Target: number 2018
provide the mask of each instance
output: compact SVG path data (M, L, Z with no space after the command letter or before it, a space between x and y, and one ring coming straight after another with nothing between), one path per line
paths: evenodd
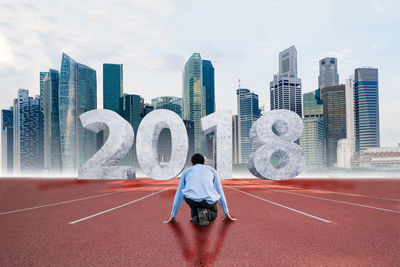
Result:
M281 180L289 179L298 175L304 168L306 158L300 146L294 143L300 136L303 130L302 120L296 113L286 110L273 110L266 113L253 123L250 133L253 150L248 159L248 168L251 173L260 179ZM182 171L186 163L188 151L188 135L182 119L174 112L164 109L157 109L145 116L139 126L136 139L136 150L138 161L143 172L151 178L159 180L167 180L178 176ZM83 127L97 133L108 128L109 136L105 144L79 169L78 174L79 179L127 179L135 177L135 168L126 166L115 166L129 151L133 144L134 132L130 124L116 113L110 110L97 109L89 111L79 116ZM231 111L224 110L215 112L201 119L203 134L214 132L216 136L216 163L218 175L222 179L232 179L232 118ZM160 133L164 128L169 128L171 132L172 151L169 163L165 167L159 164L157 154L157 144ZM275 166L270 162L273 156L280 163Z

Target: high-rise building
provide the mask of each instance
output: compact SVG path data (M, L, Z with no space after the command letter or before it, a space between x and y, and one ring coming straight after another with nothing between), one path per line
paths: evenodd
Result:
M105 63L107 64L103 64L103 108L111 110L119 113L120 98L122 97L123 93L123 64L109 64Z
M2 175L9 175L13 174L13 163L14 157L13 153L14 149L13 134L13 107L11 107L7 110L1 110L2 136L2 151L1 155L2 163Z
M293 111L297 113L302 118L302 106L301 83L301 79L297 77L297 52L294 46L291 47L279 53L279 73L275 75L273 79L270 83L270 110L281 109L285 109Z
M250 130L253 124L260 116L260 111L259 106L258 95L252 92L248 89L242 88L238 88L236 92L237 92L238 129L238 157L239 163L247 163L249 155L252 153L253 149L252 143L250 139Z
M239 162L238 157L238 119L238 115L232 115L232 163L236 164L237 163Z
M339 83L339 77L337 69L337 59L333 57L328 57L321 59L319 62L319 75L318 79L319 83L319 88L322 88L327 86L331 86L338 85Z
M44 152L40 150L40 121L41 117L40 104L40 96L36 96L35 98L29 97L29 91L24 89L19 89L17 99L14 99L13 114L13 122L14 132L13 136L14 142L14 173L19 174L28 174L41 172L43 168L43 162L41 162L41 155Z
M62 169L61 168L61 153L60 134L59 111L59 74L58 70L50 69L46 74L43 80L43 88L44 86L42 102L43 104L44 126L44 168L47 173L52 174L60 173Z
M96 151L96 133L83 128L79 119L79 115L97 108L97 88L96 71L89 67L76 62L63 52L61 66L59 90L59 110L61 149L62 167L63 171L75 173L81 165L87 161Z
M205 87L206 105L206 115L208 115L214 112L215 112L215 89L214 72L214 68L210 60L202 60L202 82L204 89Z
M339 85L335 86L329 86L321 88L321 96L323 103L323 115L325 120L326 126L326 161L328 167L334 167L337 162L337 144L339 140L346 137L346 112L345 89L345 85Z
M378 77L378 68L356 68L354 76L354 120L355 140L356 152L364 150L368 148L375 148L380 147L379 109Z
M182 98L170 96L165 96L161 97L153 98L151 101L154 108L155 109L167 109L172 111L179 115L181 118L182 116Z
M121 165L132 166L134 165L137 166L136 147L136 139L138 128L141 122L142 118L142 107L144 106L144 102L143 98L139 95L131 94L124 94L120 99L120 108L119 108L121 116L130 123L134 131L134 143L132 147L126 156L121 161Z
M325 141L326 135L325 122L323 118L323 103L320 96L320 89L315 90L315 91L303 94L303 111L304 115L303 122L303 132L299 140L301 146L305 154L307 159L306 164L306 169L316 169L323 168L326 162L325 151Z

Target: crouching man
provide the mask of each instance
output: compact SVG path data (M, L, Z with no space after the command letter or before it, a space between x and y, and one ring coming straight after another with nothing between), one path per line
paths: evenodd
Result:
M237 219L230 216L227 204L220 180L215 169L209 166L204 164L205 158L200 154L194 154L191 159L192 165L194 165L182 173L180 180L174 199L173 206L170 218L163 223L168 223L175 220L176 215L184 199L191 209L191 217L190 222L204 226L207 225L217 217L217 207L216 202L218 201L225 215L224 219L232 221L237 220Z

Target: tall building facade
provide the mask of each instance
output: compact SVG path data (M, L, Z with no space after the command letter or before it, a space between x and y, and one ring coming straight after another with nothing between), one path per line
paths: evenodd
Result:
M103 64L103 108L111 110L119 113L120 99L123 95L123 64L111 64L105 63L107 64Z
M333 57L328 57L321 59L319 62L319 75L318 80L319 84L319 88L322 88L327 86L331 86L338 85L339 83L338 67L337 63L337 59Z
M14 173L19 174L28 174L41 172L43 168L43 163L41 160L42 151L40 145L41 138L40 133L40 122L41 118L40 103L40 95L33 98L29 96L29 91L24 89L19 89L17 99L14 99L13 114L13 122L14 130L13 134L14 144Z
M2 136L2 151L1 155L2 165L2 175L9 175L13 174L13 170L14 166L13 162L14 158L13 152L14 150L13 145L14 147L13 136L13 107L11 107L7 110L1 110Z
M206 115L208 115L214 112L215 112L215 89L214 72L214 68L210 60L202 60L202 83L205 90L206 102Z
M151 101L154 108L155 109L166 109L170 110L174 112L181 117L182 117L182 98L170 96L165 96L161 97L153 98Z
M270 83L270 110L281 109L285 109L293 111L297 113L302 118L302 102L301 83L301 79L297 77L297 52L295 46L291 46L291 47L279 53L279 73L275 75L273 79Z
M43 88L44 86L42 102L43 104L44 126L44 168L46 173L52 174L56 174L61 172L61 153L59 113L59 74L58 70L50 69L46 74L43 80Z
M260 117L260 113L258 95L252 92L248 89L242 88L238 88L236 92L237 92L237 100L238 122L238 159L239 163L247 163L249 155L252 153L253 149L252 143L250 139L250 130L254 122Z
M81 165L87 161L96 151L96 135L95 133L83 128L79 119L79 115L97 108L97 88L96 71L88 66L78 63L63 52L61 66L59 90L59 110L61 149L62 167L63 171L75 173Z
M326 165L325 146L326 133L325 122L323 118L323 102L320 95L320 88L312 92L306 93L303 96L303 110L304 114L303 123L303 133L300 138L299 142L305 154L307 159L306 164L306 169L318 169L322 168Z
M136 145L136 139L138 128L141 122L142 118L142 111L144 106L144 102L143 98L139 95L133 94L124 94L120 99L120 108L119 108L121 116L130 123L134 131L134 143L132 147L124 159L121 160L121 165L132 166L134 165L137 166Z
M346 112L345 89L345 85L339 85L335 86L328 86L321 89L321 96L323 103L323 114L326 124L326 161L328 167L332 167L336 166L337 160L337 144L340 139L346 138Z
M238 155L238 119L238 115L232 115L232 163L236 164L239 162Z
M203 85L202 66L202 61L201 57L199 53L194 53L188 60L185 65L183 73L183 119L186 120L193 121L194 125L194 152L203 154L207 151L206 146L206 140L202 133L201 118L206 116L206 93Z
M379 109L378 75L378 68L359 68L355 69L354 80L354 128L356 152L362 151L368 148L375 148L380 147Z

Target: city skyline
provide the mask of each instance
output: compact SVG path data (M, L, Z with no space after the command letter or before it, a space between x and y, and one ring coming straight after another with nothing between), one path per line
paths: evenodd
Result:
M298 51L298 76L302 78L302 93L311 92L318 88L318 60L327 57L336 57L338 61L338 70L341 83L359 67L370 66L379 68L381 146L393 146L399 142L397 120L393 113L400 101L400 84L397 78L397 63L400 59L396 49L399 38L391 29L399 20L395 11L399 6L399 2L387 1L353 1L349 3L337 1L312 1L295 2L255 1L250 5L233 1L227 9L222 3L205 2L186 2L156 0L143 3L139 1L120 1L112 5L102 0L95 4L85 3L83 8L77 9L75 1L64 1L60 9L53 3L21 1L5 1L0 4L0 10L4 15L0 20L0 73L2 97L0 104L1 108L8 108L18 88L29 88L32 95L39 94L38 73L52 68L58 70L62 51L98 71L98 107L102 108L102 63L123 64L125 73L124 86L126 93L141 94L146 100L162 95L181 96L181 69L190 54L198 51L203 57L211 60L216 70L215 81L217 110L230 109L236 114L235 97L237 79L241 79L243 86L251 89L260 96L260 106L265 105L265 110L269 109L268 83L278 68L276 56L283 48L295 45ZM280 28L272 27L274 21L279 21L286 30L284 35ZM197 20L198 14L203 14L206 20ZM24 20L12 20L16 17L24 17ZM254 19L244 21L245 15ZM365 16L371 19L366 22ZM361 11L354 14L355 9Z

